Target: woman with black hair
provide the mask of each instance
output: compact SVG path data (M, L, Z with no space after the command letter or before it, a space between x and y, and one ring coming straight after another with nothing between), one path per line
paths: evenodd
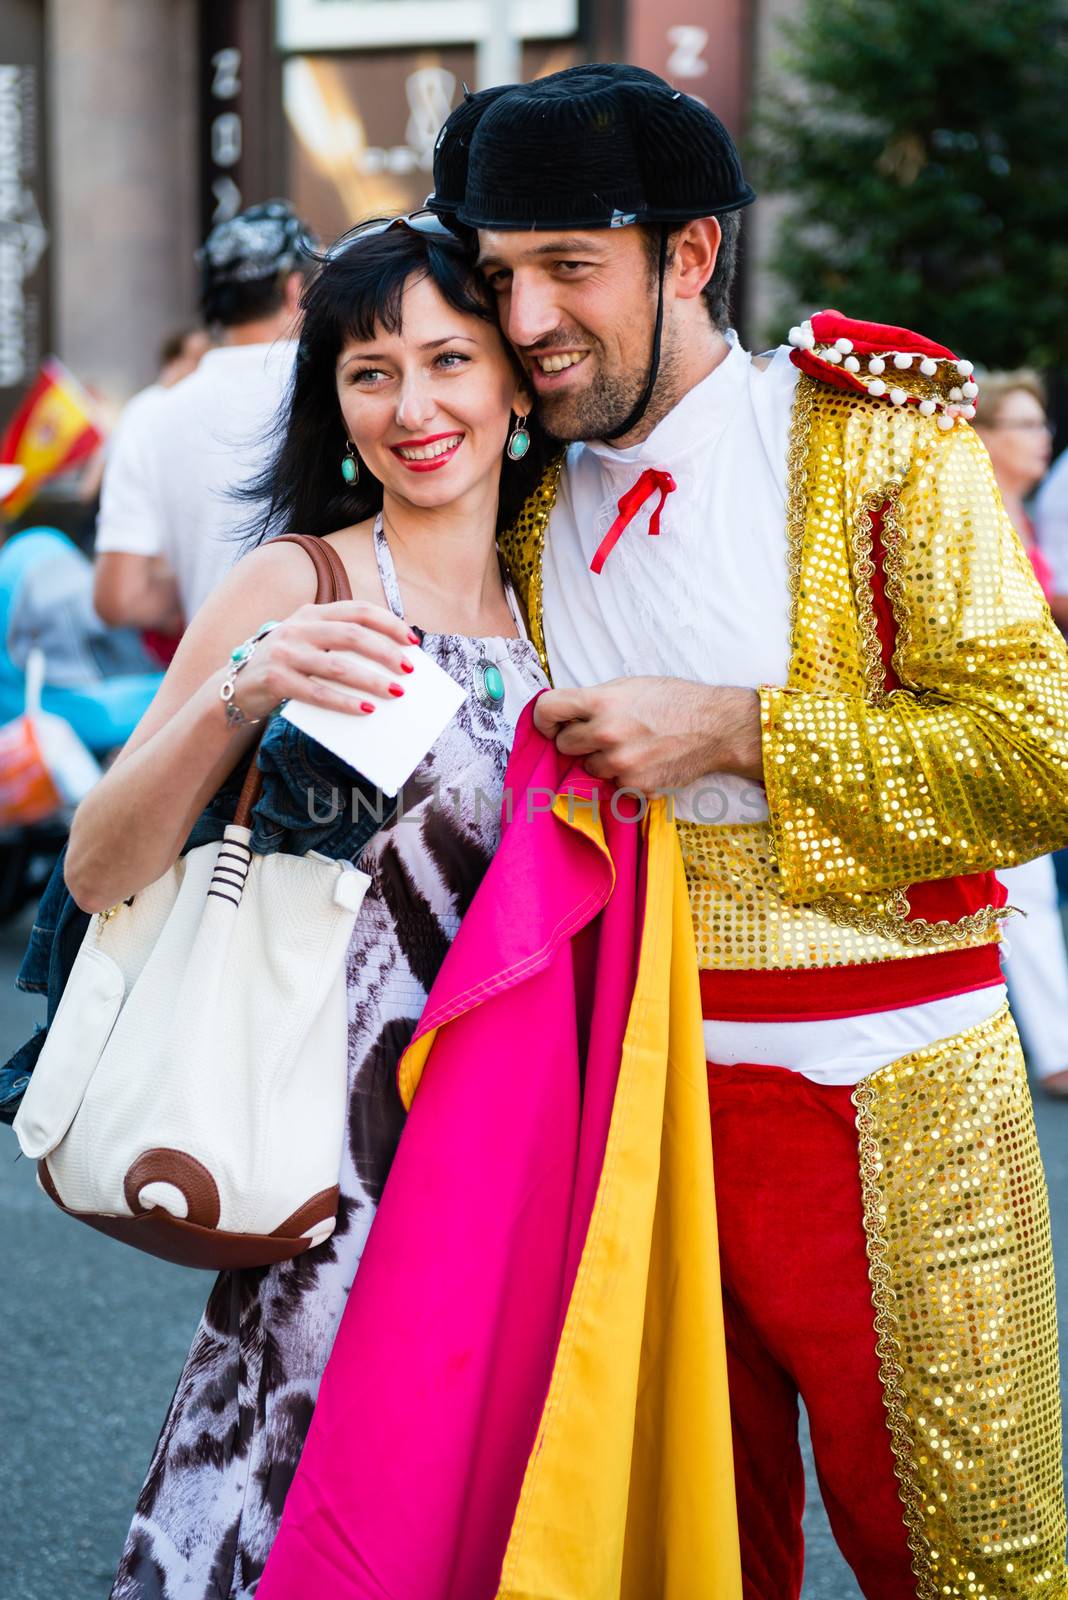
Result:
M497 554L496 531L524 499L535 471L522 381L459 245L433 218L415 217L354 231L327 255L308 287L291 401L273 465L254 490L269 502L257 548L248 553L196 614L151 708L117 761L75 818L66 867L67 885L83 910L103 910L157 879L176 859L195 819L252 744L255 726L287 697L370 717L387 696L401 696L417 643L468 691L467 700L403 789L403 813L375 832L356 863L371 879L349 951L349 1104L337 1227L327 1243L279 1266L221 1274L209 1300L160 1437L112 1592L115 1600L178 1595L196 1600L251 1596L265 1564L308 1427L321 1377L403 1125L394 1073L445 954L498 844L502 780L519 711L545 681ZM354 600L316 606L313 564L299 547L267 537L288 530L327 538L345 566ZM221 664L246 635L258 643L239 672Z

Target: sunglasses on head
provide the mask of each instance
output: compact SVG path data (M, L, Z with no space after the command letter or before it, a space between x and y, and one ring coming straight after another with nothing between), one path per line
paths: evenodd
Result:
M333 259L358 240L383 234L396 227L404 227L411 231L457 243L457 237L433 211L422 208L406 214L389 217L368 219L357 224L339 237L330 247L326 254L327 261Z

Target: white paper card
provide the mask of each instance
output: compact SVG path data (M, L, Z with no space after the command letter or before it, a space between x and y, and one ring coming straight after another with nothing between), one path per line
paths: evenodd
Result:
M394 797L433 745L467 697L467 691L419 648L406 652L414 671L403 676L404 697L383 699L362 692L353 698L371 700L376 705L373 714L351 714L294 700L287 702L280 715L336 754L387 795Z

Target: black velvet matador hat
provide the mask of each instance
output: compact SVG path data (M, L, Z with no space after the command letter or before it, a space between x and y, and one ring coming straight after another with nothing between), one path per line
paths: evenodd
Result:
M443 126L434 151L434 191L426 204L446 221L468 227L501 230L620 227L635 223L680 225L692 219L729 212L750 204L756 197L743 176L737 150L724 125L699 101L678 91L650 71L622 64L594 64L570 68L528 84L506 85L467 95Z

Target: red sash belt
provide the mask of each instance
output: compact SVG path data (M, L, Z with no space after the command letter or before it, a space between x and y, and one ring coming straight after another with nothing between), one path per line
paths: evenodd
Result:
M828 1020L924 1004L1003 982L998 945L994 943L975 948L867 964L785 970L734 971L707 970L700 973L703 1018L724 1021L805 1021Z

